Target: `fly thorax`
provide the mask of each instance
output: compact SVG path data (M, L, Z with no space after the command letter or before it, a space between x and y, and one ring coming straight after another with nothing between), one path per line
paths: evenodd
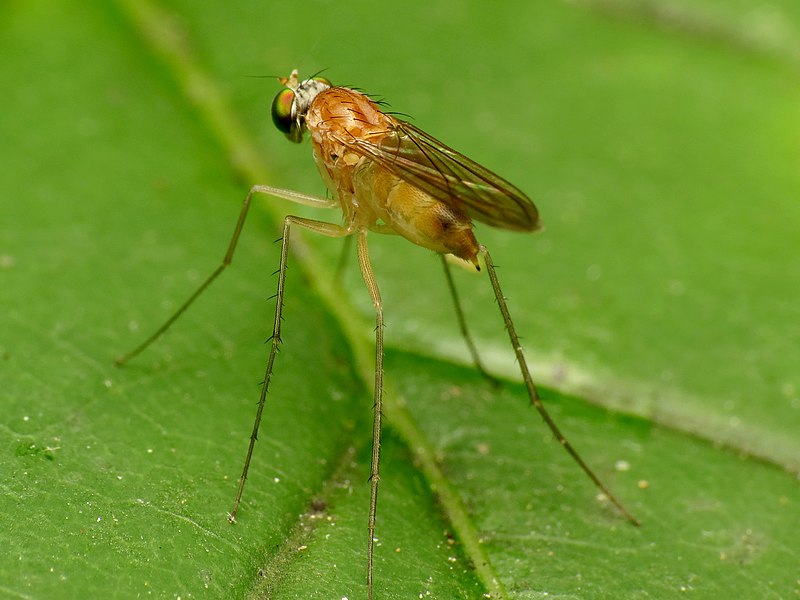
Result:
M319 93L332 87L326 80L316 79L307 79L298 84L295 93L292 109L292 117L298 122L303 122L312 103Z

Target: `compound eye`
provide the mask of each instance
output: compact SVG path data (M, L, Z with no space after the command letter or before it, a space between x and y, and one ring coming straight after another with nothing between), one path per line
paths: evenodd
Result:
M275 97L272 104L271 111L272 120L277 128L282 132L288 135L292 134L292 130L295 126L292 116L292 107L294 102L295 94L293 90L289 89L282 89Z

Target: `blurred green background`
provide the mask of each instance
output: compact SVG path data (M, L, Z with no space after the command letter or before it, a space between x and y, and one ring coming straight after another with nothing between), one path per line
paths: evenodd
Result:
M550 411L585 458L645 525L631 528L601 499L530 409L488 283L480 274L455 273L469 322L491 371L504 379L498 391L475 375L457 329L437 257L398 238L371 236L371 252L386 306L387 411L376 561L376 598L512 598L797 597L800 429L800 287L800 4L793 1L616 1L332 3L9 1L0 5L0 62L6 89L0 98L0 389L2 457L0 595L11 598L174 597L364 598L371 399L368 367L372 330L371 306L352 256L340 286L334 283L340 242L303 236L290 259L283 344L238 526L226 522L245 450L271 330L280 217L290 212L339 219L263 198L252 211L233 266L162 341L121 371L111 363L163 320L220 261L247 188L257 182L324 195L308 145L291 146L268 120L278 74L324 72L334 83L359 87L413 117L415 124L515 183L535 200L546 230L528 236L478 227L477 236L492 252L518 330Z

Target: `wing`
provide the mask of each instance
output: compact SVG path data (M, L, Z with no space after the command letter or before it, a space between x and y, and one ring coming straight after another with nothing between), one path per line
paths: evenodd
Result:
M370 158L397 176L448 205L461 210L471 218L489 225L510 230L530 231L538 228L538 212L532 201L520 190L512 184L409 123L395 119L390 131L380 133L380 140L361 139L352 136L338 140L357 153Z

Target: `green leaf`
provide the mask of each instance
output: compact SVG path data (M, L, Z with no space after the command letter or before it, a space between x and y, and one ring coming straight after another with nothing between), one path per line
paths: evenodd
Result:
M672 597L692 592L703 598L796 596L799 415L797 288L800 205L798 81L800 9L796 3L591 1L548 3L242 3L121 1L117 3L7 2L0 9L0 61L7 87L0 101L2 212L0 219L0 386L2 457L0 595L25 598L176 597L364 598L371 415L372 308L353 260L335 285L338 243L300 235L290 257L283 340L238 524L227 523L251 426L271 332L281 216L290 212L340 220L261 198L250 214L234 263L162 340L121 370L112 363L164 320L221 260L246 190L255 181L323 195L308 144L292 147L268 123L267 109L278 85L249 75L309 74L327 66L330 80L362 87L416 117L414 123L514 182L536 200L547 229L533 236L477 228L492 255L547 406L570 440L644 525L631 528L596 492L530 408L485 275L456 274L470 325L491 371L506 378L496 390L469 366L436 257L399 239L373 235L369 242L387 313L386 410L376 552L376 598Z

